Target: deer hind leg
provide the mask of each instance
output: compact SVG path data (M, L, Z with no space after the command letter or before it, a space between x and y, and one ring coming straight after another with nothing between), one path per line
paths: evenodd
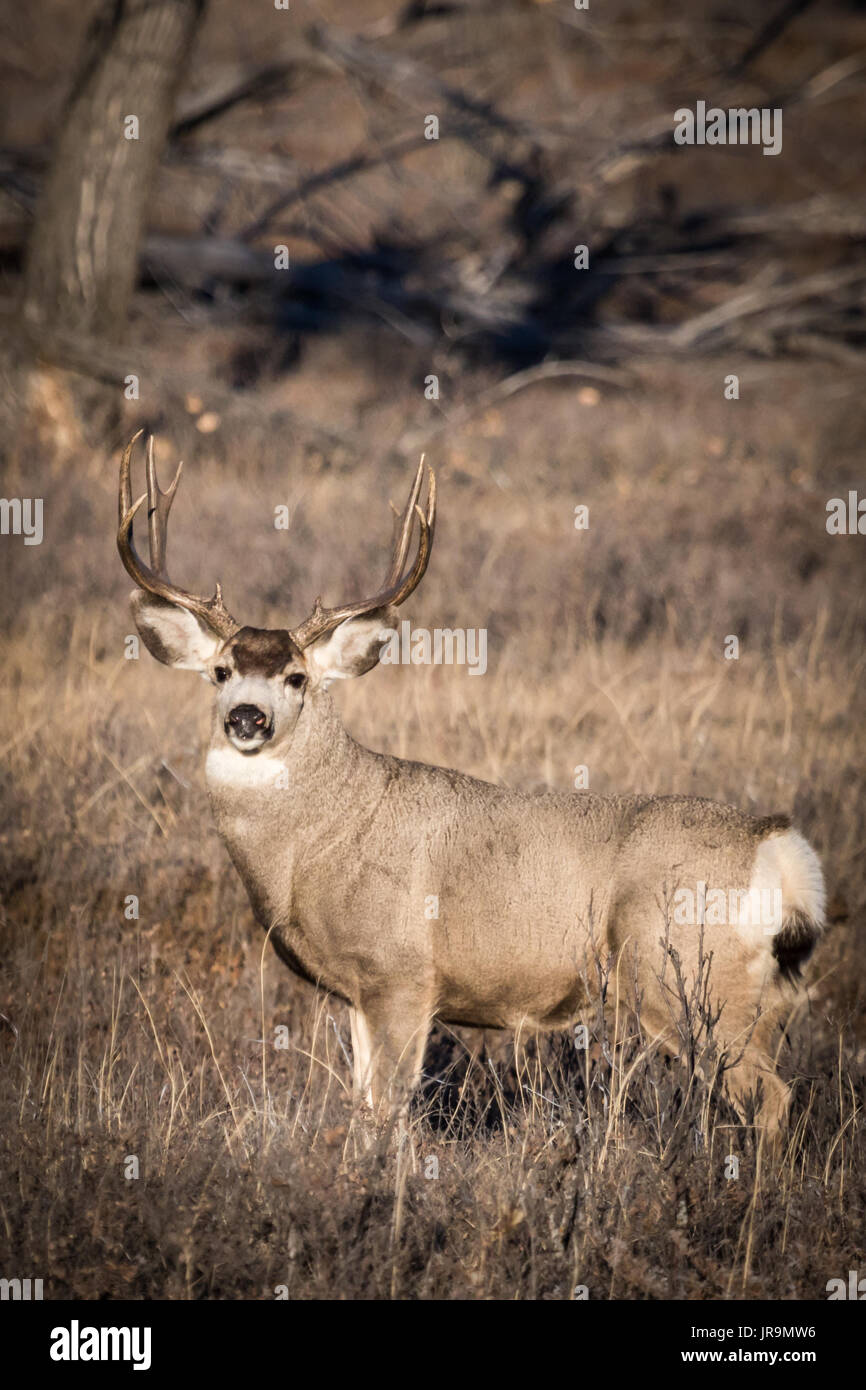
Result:
M790 1088L777 1073L776 1056L781 1036L777 1037L780 1012L784 1012L785 1004L772 986L761 996L756 994L755 1006L735 1005L731 1002L733 986L719 989L724 1006L715 1029L715 1042L726 1053L728 1061L722 1076L722 1088L744 1122L752 1112L755 1124L774 1142L784 1129L790 1098ZM682 1024L677 999L664 992L658 978L642 964L637 982L641 997L639 1012L642 1031L651 1045L674 1054L678 1051L678 1036ZM708 1083L714 1079L699 1061L697 1071Z
M755 1125L774 1143L781 1134L786 1124L792 1089L778 1075L774 1043L779 1021L774 1010L761 1015L754 1024L754 1014L744 1025L738 1036L730 1036L727 1047L734 1064L727 1067L724 1074L724 1087L733 1105L744 1121L753 1109Z
M791 1089L779 1076L772 1058L753 1049L748 1049L740 1062L726 1073L726 1088L733 1104L740 1116L745 1120L749 1109L749 1097L754 1097L756 1105L754 1120L756 1127L763 1130L768 1138L774 1142L781 1134L786 1124L791 1095Z
M756 1127L765 1131L767 1137L774 1143L784 1130L792 1090L779 1076L774 1058L769 1050L770 1040L763 1046L752 1038L747 1042L752 1021L735 1035L721 1027L721 1041L734 1063L725 1067L722 1080L722 1089L744 1123L752 1113ZM644 1034L651 1045L675 1056L677 1052L677 1031L659 1008L644 1005L641 1010L641 1023ZM708 1069L698 1063L696 1071L708 1083L713 1079ZM761 1028L762 1018L755 1029L756 1034Z

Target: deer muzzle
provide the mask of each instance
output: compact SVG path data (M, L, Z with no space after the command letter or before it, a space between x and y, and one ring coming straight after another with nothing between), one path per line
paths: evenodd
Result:
M225 730L231 742L242 751L256 751L259 747L273 736L273 718L258 706L250 704L242 704L234 707L228 714L225 720Z

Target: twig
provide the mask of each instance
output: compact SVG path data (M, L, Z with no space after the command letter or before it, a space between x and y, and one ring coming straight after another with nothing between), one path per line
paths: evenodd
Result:
M426 428L414 431L400 441L397 447L400 457L413 454L425 441L462 426L470 419L491 406L538 382L558 377L577 376L599 381L616 388L627 388L635 384L635 378L627 371L581 361L549 361L513 374L475 396L471 402L459 408L449 416Z
M739 58L729 69L728 76L737 77L742 75L754 60L775 42L794 19L812 4L814 0L787 0L781 9L767 21Z

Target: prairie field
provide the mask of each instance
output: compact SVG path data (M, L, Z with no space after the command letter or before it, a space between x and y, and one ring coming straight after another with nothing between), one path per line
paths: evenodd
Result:
M15 440L1 437L5 496L43 499L42 543L0 537L0 1276L43 1278L46 1299L825 1300L828 1280L866 1269L866 537L828 532L828 501L864 491L863 307L846 257L862 252L863 220L834 221L822 200L862 195L863 177L846 163L863 123L862 6L809 10L760 58L752 92L797 91L781 159L736 150L715 165L624 139L676 109L685 71L690 95L709 92L715 63L746 48L754 25L745 2L666 14L638 2L611 5L584 49L582 21L547 4L411 7L390 48L385 4L297 6L298 13L354 29L477 98L472 136L405 155L406 107L338 69L338 43L293 86L172 137L149 207L151 244L114 372L141 376L137 399L100 376L41 368ZM366 746L521 789L688 793L791 819L821 855L828 888L828 929L807 969L803 1003L778 1040L780 1073L794 1086L789 1128L775 1150L722 1097L719 1048L694 980L673 1001L680 1055L653 1051L634 1014L604 1006L617 963L601 952L585 1038L434 1028L405 1134L376 1131L353 1101L348 1009L291 974L269 948L212 822L204 779L212 693L194 673L169 671L131 643L130 584L116 553L118 458L135 429L153 430L162 484L185 462L168 541L172 578L200 594L221 580L229 608L252 627L295 625L320 593L328 604L374 591L385 565L392 520L423 447L439 477L439 519L429 572L405 610L414 627L485 630L487 666L385 665L335 691L347 728ZM84 20L40 25L24 11L11 24L9 146L38 152L0 203L0 313L6 326L17 291L22 211L72 78L67 59ZM361 174L305 194L243 245L263 254L281 237L296 262L328 273L270 304L258 280L221 286L217 269L188 284L180 241L252 228L285 180L361 152ZM178 109L230 63L282 56L274 13L248 23L214 0ZM624 264L576 305L551 270L582 238L585 212ZM526 167L552 171L539 208L507 162L533 119L542 133ZM709 205L727 229L683 269ZM507 279L522 308L483 326ZM337 264L355 296L350 313L328 278ZM579 190L574 217L559 217L564 177ZM527 356L520 332L530 322L549 336ZM793 207L765 243L760 219ZM431 370L442 380L442 402L424 395ZM799 300L790 285L822 274ZM672 255L666 281L651 267Z
M538 1039L440 1029L433 1036L406 1146L373 1142L353 1108L346 1009L290 975L265 944L209 816L203 774L211 696L198 677L125 657L128 583L114 552L116 449L90 451L84 437L37 464L47 523L43 546L17 549L4 591L2 1068L0 1202L9 1264L43 1273L52 1297L266 1298L285 1285L291 1298L567 1298L582 1284L593 1298L820 1298L828 1279L859 1265L864 1225L864 763L862 541L825 532L825 502L854 483L863 403L856 384L834 371L795 395L791 370L771 372L732 420L709 367L647 380L641 394L578 405L571 389L537 386L437 451L442 514L430 571L412 606L413 625L487 628L488 668L384 666L339 691L347 726L363 743L520 787L567 789L582 764L595 791L699 792L757 812L788 812L822 854L831 898L829 931L809 969L809 1001L781 1052L782 1071L796 1082L789 1139L782 1155L758 1154L753 1131L711 1095L694 1067L647 1051L631 1018L589 1017L590 1049L579 1052L568 1034ZM389 532L386 503L405 483L398 467L382 468L372 424L363 463L340 468L260 429L252 447L228 426L196 447L180 417L158 439L164 475L191 443L171 539L186 582L206 588L219 573L233 608L257 624L293 622L316 593L356 592L381 568ZM273 507L290 504L290 530L274 529ZM577 504L589 505L589 529L574 530ZM739 659L723 656L728 635L740 634Z

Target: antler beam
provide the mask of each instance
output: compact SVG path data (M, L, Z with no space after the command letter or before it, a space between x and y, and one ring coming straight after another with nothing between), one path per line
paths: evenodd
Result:
M133 448L142 434L141 429L132 437L124 450L120 465L117 544L121 559L129 575L143 591L187 609L225 640L231 637L240 626L224 606L219 582L213 596L209 599L194 595L172 584L166 572L166 550L168 518L181 475L182 463L178 464L175 477L166 491L160 489L155 466L153 435L148 438L146 456L146 475L147 491L133 503L131 489L130 466ZM147 500L150 565L145 564L135 549L133 534L134 517Z
M423 454L405 508L396 525L390 565L382 588L368 599L334 608L324 608L319 596L311 613L290 635L295 644L302 650L350 618L360 617L381 608L400 605L415 589L426 571L434 538L436 509L436 480L432 468L427 468L428 488L426 510L418 506L424 476L424 458ZM413 528L416 519L419 527L418 551L411 567L404 576L403 571L409 551Z

